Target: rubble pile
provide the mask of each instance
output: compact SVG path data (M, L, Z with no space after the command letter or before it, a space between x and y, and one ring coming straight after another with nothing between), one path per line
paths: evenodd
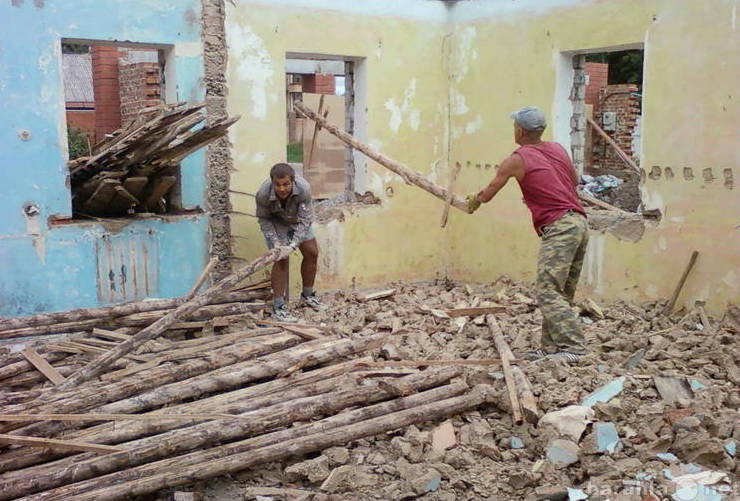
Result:
M535 424L514 424L503 375L499 367L466 367L463 378L469 385L490 384L495 390L494 402L446 420L431 421L326 450L320 455L243 472L238 478L247 485L247 499L273 500L292 499L354 499L497 500L578 499L622 501L736 499L738 471L735 448L740 436L740 368L740 340L733 314L712 325L702 310L663 315L665 300L637 306L620 302L603 308L588 299L580 305L581 317L592 353L573 366L555 357L533 362L517 361L529 378L544 416ZM530 287L503 279L492 285L469 286L445 282L428 285L396 284L394 296L359 302L356 294L341 291L326 299L331 308L324 312L305 312L306 322L331 325L345 336L360 336L389 329L394 333L375 355L379 361L477 359L494 359L499 356L483 317L443 317L444 310L492 304L505 305L506 312L495 314L516 356L536 346L541 318Z
M637 306L621 302L601 307L587 297L578 307L591 352L574 365L556 356L528 362L520 355L537 346L541 319L531 287L502 278L492 284L468 285L446 281L430 284L392 284L378 291L341 291L325 294L326 311L300 310L303 325L277 325L264 314L264 303L253 296L231 321L219 323L217 318L179 323L118 362L98 378L61 391L22 355L4 353L0 377L0 413L2 432L15 438L54 439L44 449L15 441L0 451L0 499L49 500L153 499L170 499L235 500L535 500L546 499L636 501L733 500L738 482L736 451L740 403L740 346L737 308L731 307L720 321L710 319L702 308L665 315L665 300ZM137 328L110 319L131 319L131 306L106 314L109 330L88 326L89 331L37 344L34 349L64 376L84 365L100 350L133 334ZM538 415L517 424L490 318L493 314L514 355L513 368L523 369L537 401ZM77 311L36 317L37 325L65 319L81 322L91 320Z

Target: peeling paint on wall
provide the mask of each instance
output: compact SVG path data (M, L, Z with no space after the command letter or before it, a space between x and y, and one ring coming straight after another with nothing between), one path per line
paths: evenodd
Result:
M420 123L420 111L412 106L416 93L416 78L412 78L404 92L404 98L400 105L398 105L395 97L387 99L384 106L391 114L389 121L389 127L394 133L398 132L404 120L404 116L407 120L412 130L418 130Z
M253 32L245 25L234 25L228 32L228 45L232 53L229 59L236 69L237 76L249 86L251 101L251 116L256 119L263 120L267 118L268 101L273 102L277 101L273 67L275 66L263 40Z

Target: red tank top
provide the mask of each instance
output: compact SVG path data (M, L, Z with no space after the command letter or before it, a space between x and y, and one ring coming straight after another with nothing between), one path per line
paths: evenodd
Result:
M577 193L572 181L572 163L566 151L558 142L542 142L535 145L523 145L514 152L520 156L524 162L525 175L519 183L526 204L530 210L535 231L539 234L542 227L552 223L558 219L569 210L574 210L586 216L586 214L578 198Z

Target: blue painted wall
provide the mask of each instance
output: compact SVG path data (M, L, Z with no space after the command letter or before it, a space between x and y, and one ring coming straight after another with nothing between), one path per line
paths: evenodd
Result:
M137 287L143 288L142 279L148 276L146 286L150 296L173 297L187 292L205 264L207 253L207 216L201 215L139 221L115 227L89 223L50 227L47 222L50 215L71 215L71 197L67 183L66 123L61 68L61 38L68 38L172 45L173 53L167 64L173 63L177 100L200 101L204 97L202 47L200 36L200 0L3 0L0 4L0 215L0 316L15 316L111 303L116 291L100 291L99 271L107 266L100 256L123 260L128 268L129 279L138 280ZM185 207L205 207L205 155L198 151L183 162L182 201ZM39 214L28 216L22 209L27 202L38 206ZM128 285L115 276L109 285L114 288ZM21 139L22 130L31 133L27 140Z

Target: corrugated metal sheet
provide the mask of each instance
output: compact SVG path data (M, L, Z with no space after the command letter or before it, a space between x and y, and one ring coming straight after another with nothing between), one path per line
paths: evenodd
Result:
M94 97L92 71L91 56L88 52L84 54L63 54L62 61L62 67L64 84L65 102L88 103L94 103L95 99Z
M150 234L144 235L107 235L96 242L97 280L97 291L99 301L108 303L139 299L156 296L158 289L157 277L158 257L158 247L157 240Z

